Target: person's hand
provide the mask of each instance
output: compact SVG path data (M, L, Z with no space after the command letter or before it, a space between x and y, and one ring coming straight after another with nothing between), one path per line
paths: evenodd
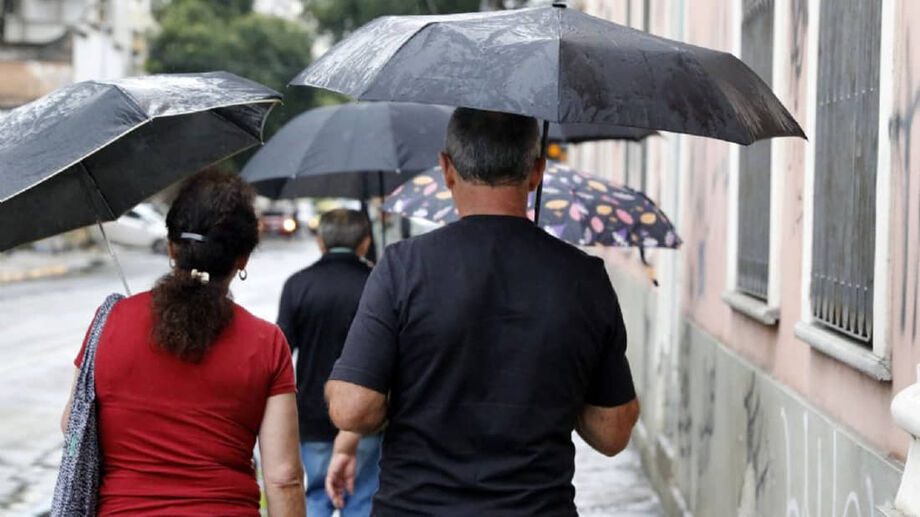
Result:
M343 508L345 504L345 498L346 490L349 495L354 494L354 488L357 466L357 459L355 454L344 452L334 452L331 458L325 481L325 486L327 494L335 507L339 509Z

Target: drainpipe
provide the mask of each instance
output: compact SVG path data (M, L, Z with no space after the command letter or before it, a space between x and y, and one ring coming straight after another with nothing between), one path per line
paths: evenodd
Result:
M896 424L910 434L912 439L901 483L895 500L894 507L903 516L920 516L920 364L917 364L917 382L909 386L896 395L891 404L891 411Z

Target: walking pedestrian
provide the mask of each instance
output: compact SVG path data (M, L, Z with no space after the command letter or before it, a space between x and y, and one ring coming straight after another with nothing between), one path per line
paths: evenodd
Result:
M337 430L330 420L323 394L323 386L340 354L371 268L363 258L371 242L371 228L367 216L358 210L336 209L323 214L319 223L317 240L323 255L317 262L290 277L284 285L279 310L278 324L284 332L292 349L298 352L296 367L300 425L301 455L307 474L306 503L310 517L332 516L335 508L325 491L325 479ZM357 446L356 474L353 493L340 504L342 517L366 517L370 515L372 498L378 486L378 464L380 452L380 436L372 435L362 439Z
M325 388L332 420L342 430L363 434L375 432L386 424L381 461L380 488L374 500L374 515L505 516L576 515L572 480L574 469L573 429L594 448L612 457L625 447L639 412L626 355L626 334L618 301L601 259L590 256L539 229L527 217L528 194L540 183L546 161L539 157L539 132L535 119L515 115L458 108L451 119L441 165L462 219L441 229L390 245L370 276L345 345ZM335 500L347 493L353 479L355 435L343 432L337 437L326 488Z
M253 465L253 449L258 438L269 516L304 516L303 472L299 457L294 375L289 348L279 328L250 314L229 298L229 285L236 275L245 280L247 261L258 240L258 222L253 208L254 192L237 176L215 172L197 173L182 187L166 218L172 271L158 281L152 290L119 301L110 313L99 341L94 367L102 469L98 515L260 515L260 491ZM69 403L61 425L66 426L70 409ZM79 369L83 355L82 349L75 362Z

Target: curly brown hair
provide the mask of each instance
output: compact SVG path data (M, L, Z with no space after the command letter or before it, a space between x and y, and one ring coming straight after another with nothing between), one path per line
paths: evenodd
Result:
M240 258L248 257L259 241L258 222L254 209L254 190L237 176L213 170L206 170L191 177L181 188L167 215L168 238L174 251L175 266L173 271L160 279L152 290L154 322L153 327L153 340L165 350L188 362L199 362L220 334L233 319L234 309L228 291L230 277L236 273L236 266ZM209 274L210 280L205 283L192 276L192 269ZM201 235L202 240L183 238L183 234Z

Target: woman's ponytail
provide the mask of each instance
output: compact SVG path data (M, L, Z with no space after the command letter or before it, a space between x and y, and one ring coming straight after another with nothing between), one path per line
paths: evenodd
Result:
M228 285L240 262L246 260L258 242L258 222L253 208L254 194L251 188L237 176L213 171L206 171L191 177L181 189L167 216L167 227L175 266L172 272L159 280L152 291L154 320L153 337L156 343L165 350L184 360L195 362L200 361L234 316L233 304L228 295Z

